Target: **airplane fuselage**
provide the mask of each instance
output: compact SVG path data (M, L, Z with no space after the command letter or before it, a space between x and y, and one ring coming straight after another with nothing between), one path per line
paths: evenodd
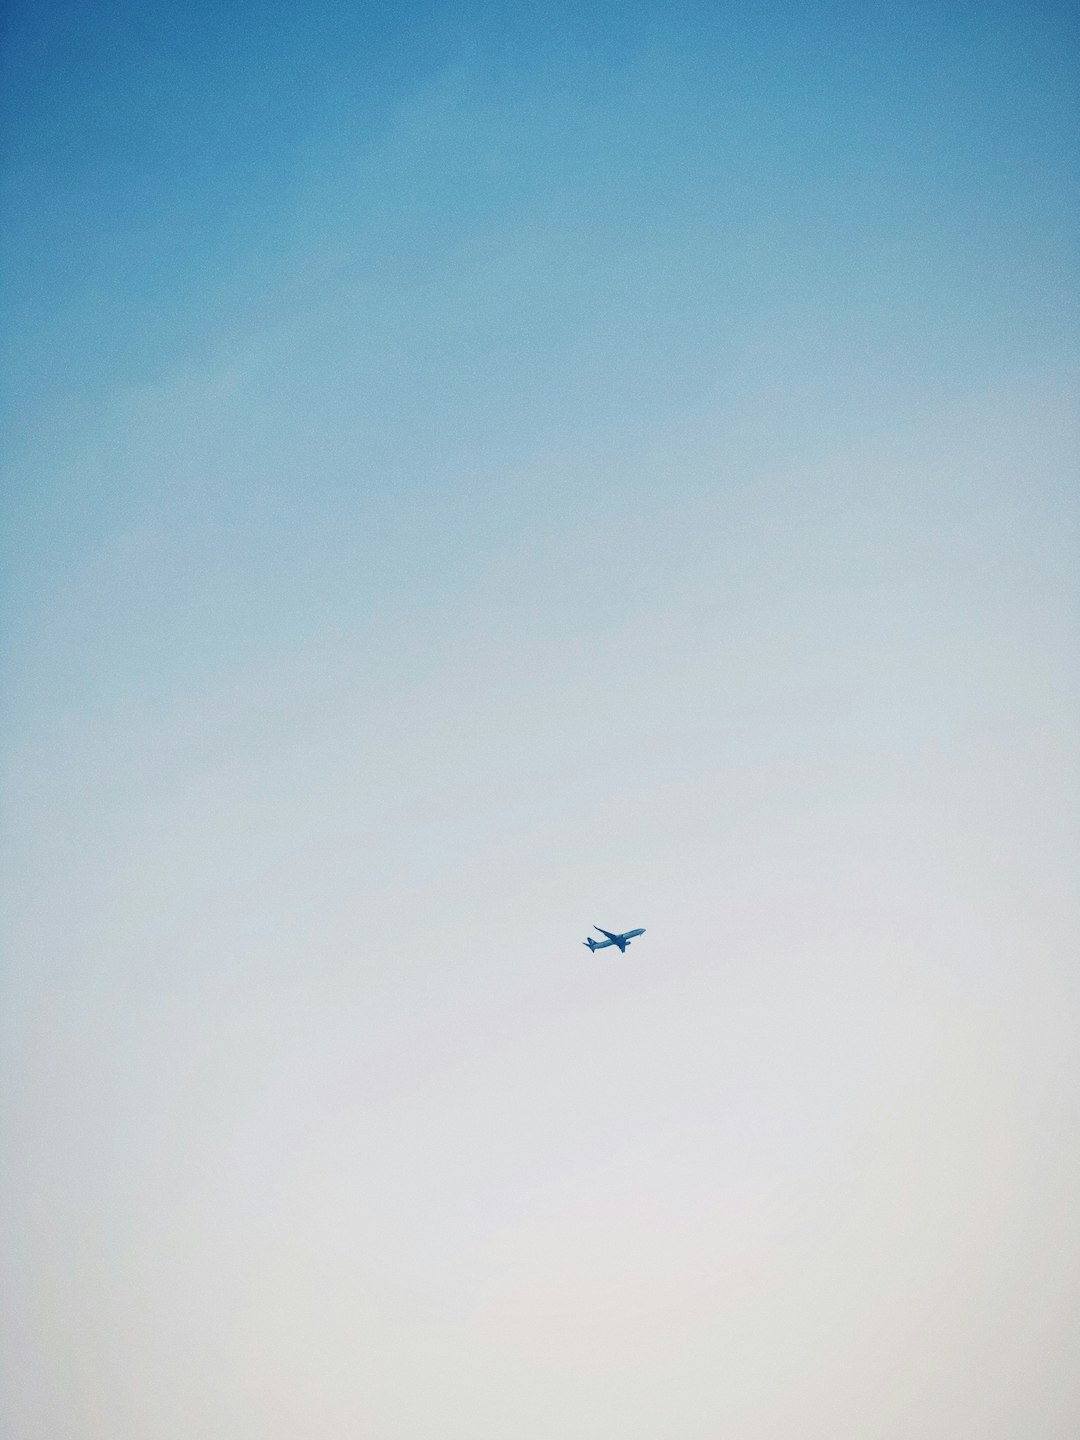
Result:
M583 943L592 951L616 945L623 954L631 940L645 933L645 928L634 929L627 932L617 933L609 932L598 926L593 927L606 938L601 941L595 941L592 937L588 937Z

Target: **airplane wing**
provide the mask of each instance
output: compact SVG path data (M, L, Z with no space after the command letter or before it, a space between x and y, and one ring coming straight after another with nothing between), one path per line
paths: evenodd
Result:
M615 945L620 949L620 952L625 953L627 941L625 936L607 931L598 926L594 926L599 932L607 937L607 943Z

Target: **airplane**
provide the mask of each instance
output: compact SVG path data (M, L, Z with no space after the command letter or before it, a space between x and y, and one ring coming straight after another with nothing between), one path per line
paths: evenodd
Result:
M597 942L590 936L583 942L592 952L615 944L623 954L633 938L645 933L644 928L635 929L621 934L614 934L594 925L593 928L606 937L603 941Z

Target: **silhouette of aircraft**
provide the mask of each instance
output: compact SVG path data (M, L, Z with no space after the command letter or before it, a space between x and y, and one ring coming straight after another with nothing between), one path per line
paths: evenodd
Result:
M607 938L598 942L590 936L583 943L592 951L611 946L617 946L623 954L633 938L646 933L643 927L619 934L609 932L597 926L592 927Z

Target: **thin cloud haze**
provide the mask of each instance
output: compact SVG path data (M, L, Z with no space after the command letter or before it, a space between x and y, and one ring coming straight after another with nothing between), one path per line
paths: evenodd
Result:
M15 5L6 30L2 740L4 754L0 1414L12 1440L289 1440L293 1437L814 1440L841 1434L885 1440L1073 1440L1080 1418L1074 1351L1080 1335L1078 881L1077 280L1067 158L1075 152L1075 24L1062 7L779 7L461 7L136 9L116 0L93 9ZM596 926L647 929L625 956L580 945Z

